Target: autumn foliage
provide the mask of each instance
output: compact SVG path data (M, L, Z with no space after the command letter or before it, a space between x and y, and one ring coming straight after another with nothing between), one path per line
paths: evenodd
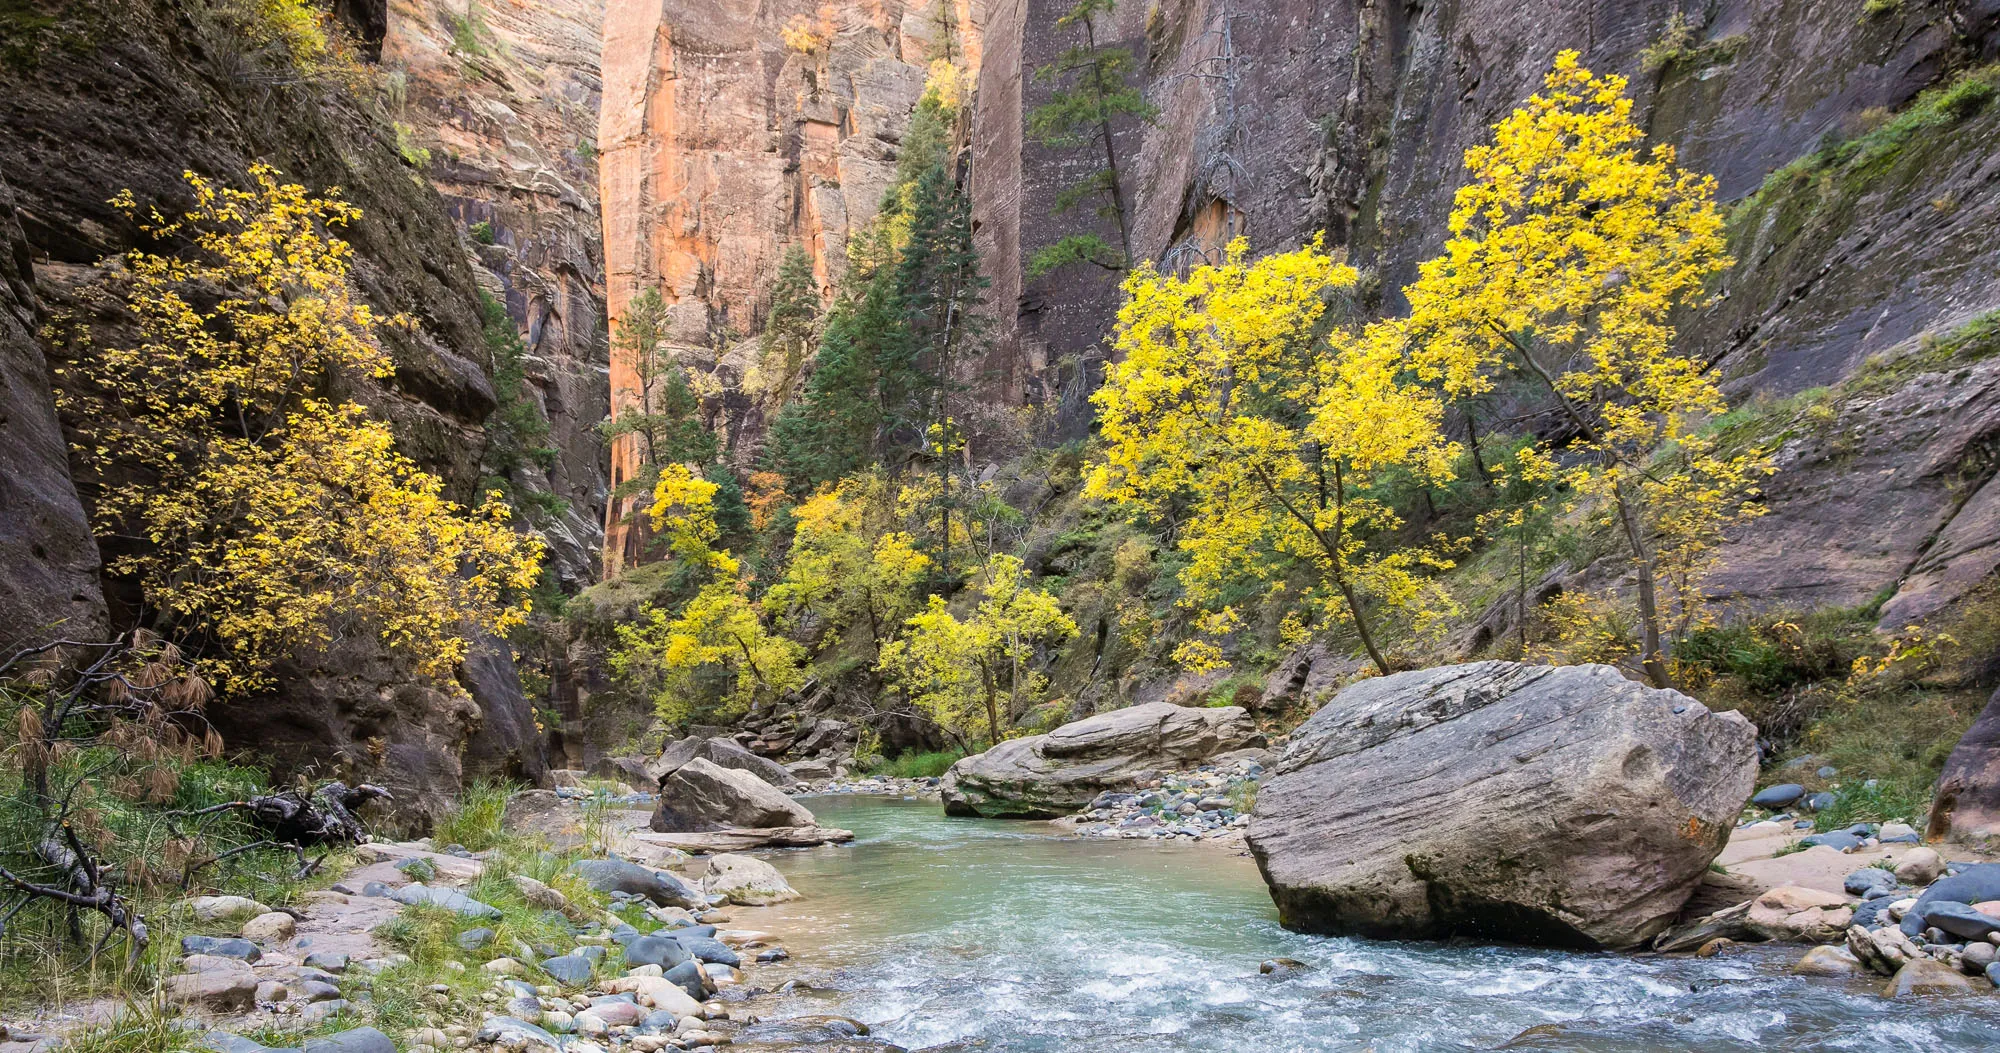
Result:
M331 395L339 384L391 375L394 367L373 335L378 325L410 325L405 318L382 319L356 297L350 280L351 248L333 233L360 214L336 195L317 197L257 165L249 191L222 187L189 172L195 207L174 219L153 210L141 223L157 242L191 246L174 256L134 249L123 258L122 302L137 322L136 339L88 349L71 373L78 387L98 393L114 412L79 411L78 455L102 484L95 517L104 536L131 540L108 569L139 581L147 602L177 628L214 641L203 663L228 688L260 687L274 661L358 633L374 635L431 678L448 679L473 633L501 633L525 619L542 552L540 541L511 528L509 508L494 498L468 510L443 497L443 484L394 450L394 435L363 406ZM137 218L141 212L129 192L114 202Z

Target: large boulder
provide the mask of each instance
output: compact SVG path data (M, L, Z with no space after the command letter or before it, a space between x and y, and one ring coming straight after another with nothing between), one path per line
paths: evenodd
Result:
M1243 708L1190 708L1157 701L1113 711L1062 726L1047 734L1006 741L985 752L956 762L944 778L941 788L947 814L1001 818L1053 818L1079 811L1103 791L1134 789L1144 775L1196 766L1220 753L1263 744L1263 738Z
M703 758L693 758L661 780L659 800L650 825L653 830L663 832L693 832L735 827L811 827L817 825L812 813L777 790L771 784L741 769L723 767Z
M1929 815L1927 835L1930 839L1985 844L2000 836L2000 691L1996 691L1945 761Z
M780 789L789 789L799 785L799 780L778 763L749 751L734 741L726 738L690 736L667 745L659 757L648 763L647 769L658 786L692 760L701 759L719 767L747 772Z
M1755 727L1737 713L1713 713L1686 695L1633 683L1608 666L1541 667L1493 661L1428 669L1363 681L1340 692L1299 728L1257 800L1247 838L1287 927L1306 931L1423 939L1459 936L1548 945L1620 948L1636 946L1663 930L1683 907L1722 847L1755 782Z

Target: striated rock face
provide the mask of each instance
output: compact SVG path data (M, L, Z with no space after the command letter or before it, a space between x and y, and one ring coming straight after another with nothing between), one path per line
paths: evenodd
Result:
M1299 728L1257 800L1247 838L1287 927L1307 931L1424 940L1459 936L1537 944L1617 948L1636 946L1663 930L1679 912L1721 848L1756 780L1755 727L1736 713L1715 714L1687 696L1634 684L1608 666L1540 667L1485 661L1368 679L1338 693Z
M400 0L389 7L381 58L388 90L385 103L411 153L425 151L423 171L461 231L479 284L505 307L524 337L529 392L550 424L551 464L518 467L514 482L530 491L555 494L566 506L535 523L549 541L552 568L560 586L572 592L596 581L610 465L597 425L609 412L601 218L598 211L595 137L601 85L599 59L604 0L543 0L528 6L481 0Z
M1197 708L1158 702L1131 706L1067 724L1047 734L1009 740L985 752L957 761L940 786L947 814L996 818L1053 818L1076 812L1106 790L1131 790L1147 775L1196 766L1217 754L1264 743L1244 708Z
M97 578L98 552L69 473L67 448L56 417L47 367L36 332L43 320L35 291L30 249L17 222L12 192L0 177L0 507L7 510L0 518L0 661L16 651L62 638L92 641L104 634L104 604Z
M848 238L875 216L892 178L900 140L924 87L927 62L942 49L937 3L781 0L767 5L720 4L703 0L610 0L605 16L603 105L598 134L610 312L615 322L633 295L656 288L669 307L669 342L691 369L710 378L707 409L727 448L744 460L761 435L762 412L742 384L756 357L752 334L760 330L768 290L785 248L797 244L810 254L827 291L845 269ZM976 2L949 5L953 46L976 59L980 14ZM606 557L612 566L635 561L637 540L623 526L631 509L612 510ZM796 20L821 43L806 52L785 45L780 30ZM627 363L613 360L612 398L626 405L634 384ZM622 445L613 451L613 485L630 475L636 462Z

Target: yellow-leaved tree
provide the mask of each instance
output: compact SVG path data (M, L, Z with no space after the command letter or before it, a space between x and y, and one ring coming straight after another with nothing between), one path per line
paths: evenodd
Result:
M1378 545L1402 520L1370 491L1385 471L1397 468L1439 483L1450 480L1456 448L1441 435L1442 402L1407 376L1400 347L1381 340L1337 338L1331 346L1316 334L1329 294L1354 284L1355 271L1314 246L1249 261L1239 238L1220 265L1199 267L1179 279L1140 265L1128 279L1115 340L1119 356L1093 400L1098 405L1106 459L1090 475L1088 493L1158 516L1185 503L1179 543L1191 560L1181 572L1184 604L1201 612L1195 626L1206 637L1234 631L1241 613L1216 601L1237 586L1281 587L1292 576L1305 578L1305 603L1318 614L1346 618L1379 671L1391 669L1372 623L1380 612L1392 612L1425 631L1455 608L1426 572L1451 565L1431 547ZM1202 670L1222 664L1217 646L1196 638L1175 652L1185 666Z
M850 476L793 509L796 527L784 576L767 593L764 601L779 623L798 633L816 624L829 629L820 646L827 649L838 643L840 626L865 623L872 646L879 652L885 637L909 614L931 562L908 533L885 529L894 509L880 475Z
M943 597L933 594L924 610L906 620L904 634L883 646L877 668L916 705L964 745L983 714L991 744L1002 740L1000 696L1004 677L1010 713L1019 714L1044 688L1044 678L1025 666L1038 645L1063 641L1077 634L1076 624L1062 612L1054 596L1026 584L1023 562L1012 556L1001 554L990 557L974 577L979 601L969 618L962 620L951 614Z
M697 475L684 463L660 466L648 517L674 557L701 586L678 614L650 605L643 608L636 623L617 626L619 644L608 657L613 673L650 697L662 722L681 726L700 713L721 721L736 717L804 683L804 651L797 643L766 628L758 605L751 600L737 560L713 546L719 535L712 502L719 486Z
M1494 128L1494 143L1466 151L1471 181L1457 192L1444 253L1421 266L1419 280L1405 289L1411 316L1370 327L1366 340L1408 348L1420 372L1456 395L1485 392L1502 372L1525 376L1553 401L1573 435L1561 479L1608 517L1629 550L1640 624L1640 661L1656 686L1670 684L1665 637L1692 628L1699 617L1701 578L1713 561L1715 545L1728 525L1759 513L1756 483L1773 470L1762 451L1724 452L1700 428L1725 403L1707 364L1675 351L1670 312L1701 297L1705 280L1727 266L1722 220L1713 203L1713 179L1678 169L1669 144L1643 149L1623 77L1593 74L1566 50L1558 56L1542 90Z
M102 404L74 402L80 460L102 481L95 514L101 533L116 541L110 571L137 579L149 604L222 646L206 663L228 689L263 686L273 661L358 632L376 635L428 677L448 680L474 632L501 633L525 620L543 549L538 539L511 529L508 508L494 495L470 511L442 497L442 483L396 452L392 433L362 406L325 397L329 379L388 376L393 367L373 335L380 318L353 294L350 247L332 233L360 215L336 195L316 197L262 165L251 168L252 190L232 189L187 173L196 205L176 219L151 210L140 224L158 242L191 245L178 256L135 250L124 256L123 304L138 321L136 343L96 348L83 333L69 388L100 397ZM141 212L128 191L113 202L137 218Z

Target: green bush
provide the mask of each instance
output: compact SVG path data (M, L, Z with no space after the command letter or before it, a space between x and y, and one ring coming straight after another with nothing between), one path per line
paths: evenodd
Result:
M883 761L872 768L870 774L906 779L942 776L957 761L965 755L962 751L950 750L938 752L907 753Z

